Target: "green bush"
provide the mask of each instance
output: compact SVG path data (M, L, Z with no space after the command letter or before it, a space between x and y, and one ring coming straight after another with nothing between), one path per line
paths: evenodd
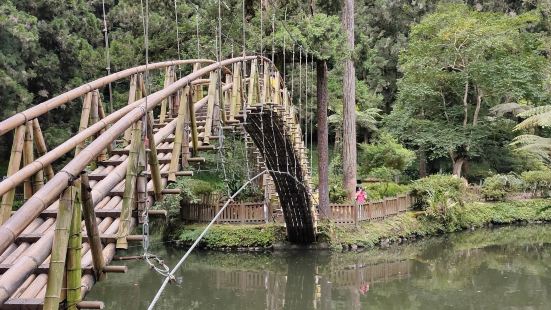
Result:
M531 191L534 195L542 197L549 197L551 189L551 170L537 170L535 171L527 171L522 173L521 176L525 184L527 189Z
M486 200L501 201L506 198L507 194L517 192L523 189L524 184L523 180L512 174L496 174L496 175L486 178L483 185L482 184L481 193Z
M416 209L425 210L427 215L433 217L446 223L456 222L455 212L449 212L456 208L463 207L467 188L464 180L451 175L446 175L439 174L416 180L411 187L411 193L416 199Z
M343 203L347 201L347 193L343 186L342 187L342 183L335 182L330 185L329 190L329 198L331 203Z
M363 186L367 193L368 200L380 200L386 197L393 197L409 192L410 188L406 185L403 185L392 182L383 182L379 183L372 183L363 185Z

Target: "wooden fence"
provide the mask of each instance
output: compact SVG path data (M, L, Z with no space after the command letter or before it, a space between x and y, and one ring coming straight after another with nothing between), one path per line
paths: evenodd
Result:
M349 204L331 204L330 207L331 208L333 221L337 224L357 224L358 222L365 221L383 219L389 216L395 215L407 211L413 205L414 200L408 193L391 198L384 198L383 200L375 201L370 201L363 205Z
M331 204L330 206L334 223L341 225L354 225L362 221L376 220L399 214L408 210L413 205L414 199L408 194L391 198L387 198L377 201L370 201L363 205L358 205L349 203L345 204ZM248 202L246 203L234 203L229 205L223 212L216 223L221 224L259 224L266 223L266 220L282 222L282 213L268 205L265 209L263 202ZM223 205L217 205L210 200L205 199L198 203L182 203L180 211L181 219L185 221L204 223L211 221Z
M219 224L260 224L265 223L267 218L263 202L250 202L246 203L234 203L229 205L222 213L216 222ZM198 203L182 204L181 209L181 218L186 221L199 222L210 222L223 206L200 202L202 203Z

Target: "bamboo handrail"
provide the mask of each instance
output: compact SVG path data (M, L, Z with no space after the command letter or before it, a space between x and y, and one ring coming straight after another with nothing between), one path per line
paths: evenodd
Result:
M120 79L125 78L134 74L145 72L146 70L152 70L169 66L199 63L214 63L214 61L207 59L191 59L187 60L175 60L149 64L127 69L95 80L86 84L80 86L68 92L59 95L51 99L16 114L0 123L0 137L11 130L23 124L27 121L36 118L49 111L81 96L87 93L109 84Z

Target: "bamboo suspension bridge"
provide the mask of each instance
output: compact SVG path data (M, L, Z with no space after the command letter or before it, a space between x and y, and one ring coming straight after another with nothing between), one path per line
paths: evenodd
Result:
M282 207L289 241L307 245L315 240L316 213L313 206L308 162L298 116L283 78L270 60L261 56L242 56L219 61L203 59L179 60L148 64L109 75L78 87L0 122L0 135L13 134L13 142L7 177L0 184L0 309L56 309L61 305L71 309L82 308L87 309L102 308L102 302L82 301L95 282L103 280L107 272L125 272L125 267L110 265L117 249L126 249L129 242L142 242L147 250L148 217L163 213L149 208L166 195L179 194L179 190L166 188L179 177L193 174L187 168L195 162L206 161L200 154L221 148L225 130L243 133L247 143L256 148L276 190ZM49 152L40 127L39 117L63 105L76 103L80 97L82 104L79 132ZM128 104L107 115L99 92L111 83L129 79ZM161 70L165 77L162 89L148 94L143 75L150 70ZM74 153L73 159L58 172L52 168L57 159ZM17 211L12 211L15 193L22 188L25 203ZM144 233L132 236L132 230L142 224ZM177 72L186 72L183 68L187 68L187 74L177 79Z

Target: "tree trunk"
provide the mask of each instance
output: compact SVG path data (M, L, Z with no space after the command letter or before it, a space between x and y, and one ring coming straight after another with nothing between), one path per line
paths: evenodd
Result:
M330 217L331 210L329 206L329 186L328 182L329 172L328 128L328 121L327 117L328 107L328 73L326 61L318 60L316 64L317 90L317 144L319 157L318 164L319 190L319 208L321 217Z
M453 175L454 175L460 178L461 176L462 169L465 162L465 158L459 157L454 159L453 160Z
M357 164L356 145L355 92L355 70L352 53L344 63L343 86L343 96L344 100L343 109L343 168L344 186L348 194L350 200L354 199L356 183L356 168ZM354 50L354 0L343 0L344 2L342 18L343 28L345 30L347 39L347 46L351 54Z
M420 147L419 152L419 178L423 178L427 176L426 165L426 154L424 149Z

